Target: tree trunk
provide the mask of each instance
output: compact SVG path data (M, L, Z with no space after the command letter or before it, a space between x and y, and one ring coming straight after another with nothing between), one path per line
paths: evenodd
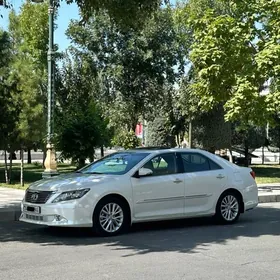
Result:
M20 151L21 162L20 175L20 183L23 188L24 184L24 152L22 148Z
M192 123L190 120L189 125L189 136L188 134L189 138L189 140L188 138L189 142L189 148L192 148Z
M78 163L78 167L79 169L85 166L85 159L83 158L79 158Z
M42 167L45 168L45 164L44 163L46 158L47 152L45 148L43 151L43 160Z
M233 158L232 149L230 146L229 151L229 160L232 164L233 162Z
M10 157L9 172L9 184L11 184L12 180L12 165L13 155L14 151L11 150L10 153Z
M178 133L176 136L177 147L181 148L180 147L180 137Z
M31 149L28 148L28 156L27 163L30 164L32 163L31 153Z
M4 154L5 168L5 180L6 184L9 184L8 168L7 157L7 152L5 149Z
M101 154L101 158L105 157L104 156L104 146L101 146L100 148Z
M245 164L244 162L246 168L247 167L249 166L249 149L247 141L247 138L245 141L245 146L244 144L245 148Z

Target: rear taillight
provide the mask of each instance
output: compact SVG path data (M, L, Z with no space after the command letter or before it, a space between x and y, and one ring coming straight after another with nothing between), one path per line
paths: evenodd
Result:
M250 173L254 180L256 177L256 175L254 171L251 171Z

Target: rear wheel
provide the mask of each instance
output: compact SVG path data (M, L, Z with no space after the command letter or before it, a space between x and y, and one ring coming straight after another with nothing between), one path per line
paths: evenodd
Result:
M100 236L112 236L117 235L123 232L128 228L129 224L129 215L127 207L124 202L120 199L115 197L108 197L98 203L94 212L93 219L93 223L94 231Z
M236 193L232 192L227 192L221 196L217 204L216 209L216 213L215 217L216 217L218 221L224 224L231 224L237 221L240 215L241 211L241 202L239 197Z

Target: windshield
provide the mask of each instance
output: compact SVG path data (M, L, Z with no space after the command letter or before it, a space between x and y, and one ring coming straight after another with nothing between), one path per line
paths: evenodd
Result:
M121 152L119 153L115 153L105 157L102 159L93 163L78 171L79 173L88 174L108 174L121 175L126 173L130 170L143 159L150 154L148 153L137 153Z

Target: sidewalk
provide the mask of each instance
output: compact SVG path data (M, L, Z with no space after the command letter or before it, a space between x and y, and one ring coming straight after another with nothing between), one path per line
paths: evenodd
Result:
M25 192L24 190L21 190L9 188L4 188L0 187L0 221L14 221L18 220L21 212L20 205L22 199L23 199ZM258 185L259 189L259 203L280 202L280 183L276 184L262 184Z
M21 200L23 199L25 192L24 190L21 190L9 188L4 188L0 187L0 221L11 221L18 220L21 211L20 206Z

